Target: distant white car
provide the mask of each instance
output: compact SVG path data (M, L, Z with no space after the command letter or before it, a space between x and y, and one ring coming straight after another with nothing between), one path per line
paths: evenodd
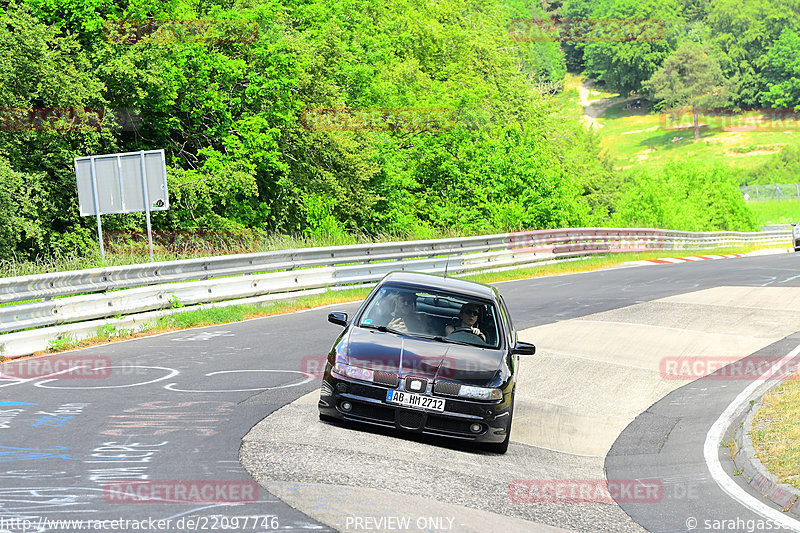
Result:
M793 247L795 252L800 251L800 225L794 222L790 224L793 226Z

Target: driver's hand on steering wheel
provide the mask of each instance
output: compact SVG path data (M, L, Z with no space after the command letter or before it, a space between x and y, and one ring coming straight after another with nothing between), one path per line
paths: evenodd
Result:
M485 335L481 332L479 328L475 327L472 327L471 330L472 333L477 336L481 338L485 341L486 340Z

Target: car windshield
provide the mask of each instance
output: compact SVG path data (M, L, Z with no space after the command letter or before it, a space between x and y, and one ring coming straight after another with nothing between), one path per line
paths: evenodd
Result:
M440 291L391 286L383 286L374 294L358 322L361 327L385 329L394 333L431 338L443 341L492 348L497 348L499 344L496 307L493 303L459 294Z

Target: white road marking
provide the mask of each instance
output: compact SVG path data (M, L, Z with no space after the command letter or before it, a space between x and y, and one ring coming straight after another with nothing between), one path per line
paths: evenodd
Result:
M44 384L53 381L58 381L58 379L50 379L38 382L33 385L37 387L53 389L76 390L110 389L131 387L145 385L165 380L170 378L179 374L179 371L171 368L155 366L134 365L130 366L110 366L105 368L123 368L127 369L136 368L146 368L164 370L169 372L168 374L156 379L143 382L121 385L114 385L90 387L61 387L45 386Z
M273 390L297 386L302 385L318 378L303 371L285 370L249 369L247 370L234 370L218 371L205 374L207 376L211 376L219 374L251 372L293 373L300 374L306 378L302 381L273 387L262 387L246 389L230 389L208 390L190 390L173 388L176 383L170 383L164 386L165 389L177 392L202 393L247 392Z
M12 382L0 384L0 387L4 387L9 386L35 381L44 377L54 376L71 372L77 370L84 368L80 366L70 367L60 371L53 372L39 376L28 378L13 378L15 377L2 378L2 381L13 380ZM48 381L53 381L58 379L58 378L47 380ZM1 372L0 375L4 375Z
M718 456L719 447L725 431L731 424L739 407L746 402L752 393L762 384L763 378L773 371L769 370L756 379L735 398L713 425L707 435L704 445L704 456L712 477L719 487L733 499L763 517L781 525L787 530L800 532L800 522L773 508L753 497L740 487L727 475L723 469ZM800 354L800 344L794 349L777 363L782 366Z

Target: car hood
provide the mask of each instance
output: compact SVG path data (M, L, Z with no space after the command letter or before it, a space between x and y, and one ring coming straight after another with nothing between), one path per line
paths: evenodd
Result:
M347 364L359 367L390 372L403 376L411 375L433 379L445 379L478 386L490 386L502 364L504 351L411 337L369 329L354 327L345 338L346 345L342 351L347 356Z

